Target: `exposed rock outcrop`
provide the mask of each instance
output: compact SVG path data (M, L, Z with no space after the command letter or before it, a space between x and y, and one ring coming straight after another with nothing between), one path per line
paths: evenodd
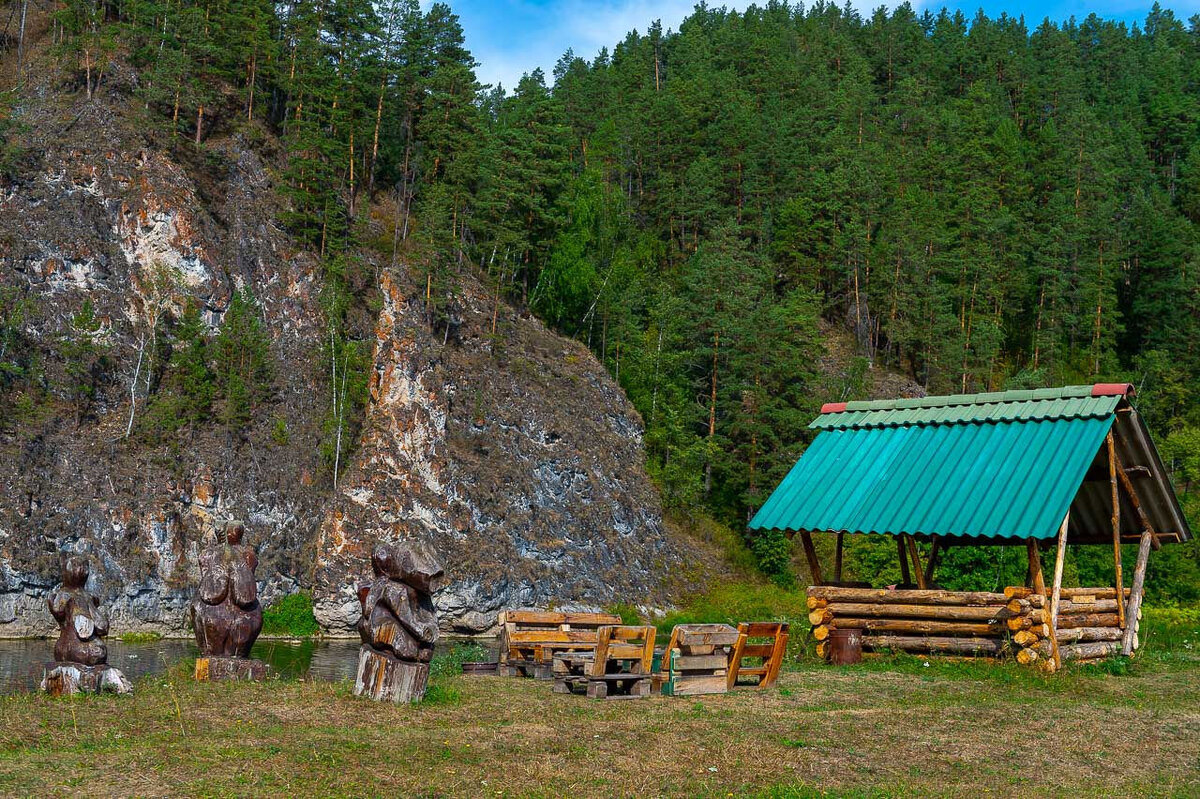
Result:
M665 572L682 558L664 533L658 498L645 473L641 421L620 390L585 347L550 333L537 321L503 308L495 337L490 333L495 300L465 280L453 336L429 330L423 302L394 277L384 274L367 429L352 472L345 477L318 540L315 589L318 620L333 632L349 631L359 613L353 578L367 572L372 543L416 538L430 541L446 565L448 586L435 599L443 623L462 633L491 629L502 607L555 604L594 607L621 601L645 605L663 604Z
M21 329L42 392L36 406L0 415L0 636L47 635L55 630L43 599L56 582L61 551L89 554L97 564L87 586L109 607L114 634L140 629L184 636L187 601L198 578L198 550L227 519L243 518L261 553L259 593L264 604L303 587L314 591L321 620L331 631L350 634L357 607L352 585L369 574L369 551L377 539L427 538L444 562L450 587L438 596L439 617L453 630L487 630L502 606L519 604L598 605L619 601L650 605L666 603L662 577L681 557L663 529L657 496L644 471L640 419L590 352L501 304L493 336L494 301L469 273L461 276L453 329L432 329L421 294L412 290L404 268L383 272L368 423L336 491L317 451L329 389L318 357L323 339L318 261L283 232L272 156L239 135L215 136L199 150L147 129L140 107L116 73L95 100L56 95L52 74L29 86L21 110L23 156L15 180L0 179L0 289L23 302ZM170 443L127 434L131 394L143 413L145 368L155 313L177 320L188 303L197 304L210 331L218 331L236 289L253 293L269 336L276 375L273 397L237 437L215 422ZM89 339L106 353L87 412L79 415L70 401L64 343L77 335L71 321L87 304L97 323Z

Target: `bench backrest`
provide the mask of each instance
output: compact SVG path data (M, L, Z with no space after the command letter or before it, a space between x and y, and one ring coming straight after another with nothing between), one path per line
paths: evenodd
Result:
M533 649L542 644L568 644L575 643L589 645L596 644L598 630L605 625L619 625L622 619L613 613L561 612L534 610L507 610L500 614L499 621L501 628L501 660L506 661L510 658L522 659L531 653Z
M591 665L593 677L605 676L608 662L613 660L632 661L628 669L631 673L650 675L652 667L656 629L652 626L605 626L599 627L594 660Z

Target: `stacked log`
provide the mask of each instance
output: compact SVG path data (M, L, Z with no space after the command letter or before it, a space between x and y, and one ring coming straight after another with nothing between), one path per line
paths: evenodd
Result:
M1122 634L1116 589L1112 587L1061 588L1057 623L1056 638L1061 661L1080 661L1104 658L1120 652ZM1029 588L1007 588L1005 593L1012 597L1008 605L1011 609L1025 602L1029 603L1028 617L1032 623L1045 625L1046 635L1032 645L1035 657L1052 663L1053 650L1048 631L1051 613L1050 598L1033 593ZM1123 593L1126 600L1131 592L1126 588ZM1128 622L1137 624L1137 618Z
M864 651L899 650L908 652L990 656L1013 655L1023 664L1053 665L1050 598L1025 587L1008 587L1003 593L932 590L893 590L813 586L808 589L807 606L818 655L826 658L832 629L862 629ZM1117 592L1113 587L1061 589L1055 639L1063 660L1087 660L1105 657L1120 651L1122 632L1119 621Z
M1018 615L1008 608L1009 598L1002 593L931 590L885 590L814 586L808 589L809 620L820 657L828 654L828 637L834 628L863 630L863 646L866 651L896 650L918 653L940 653L957 655L1000 656L1011 648L1012 631L1008 623ZM1034 622L1026 620L1017 628L1030 645L1036 644L1039 636L1029 631Z

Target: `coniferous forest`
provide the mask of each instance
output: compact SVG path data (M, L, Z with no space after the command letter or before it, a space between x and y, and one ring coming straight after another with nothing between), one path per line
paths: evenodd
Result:
M138 94L155 123L190 147L235 130L266 130L288 155L276 179L289 207L283 223L325 264L325 310L336 343L367 368L351 311L374 287L362 278L361 251L368 246L406 260L425 286L432 320L453 312L457 284L468 270L481 274L494 292L591 347L645 418L647 457L669 505L704 509L739 528L804 449L808 424L822 401L863 398L878 371L935 394L1123 380L1137 384L1140 402L1196 521L1200 481L1200 16L1184 20L1157 6L1139 26L1089 17L1061 23L896 8L867 16L830 4L769 3L739 13L700 4L675 32L653 24L589 59L567 52L549 75L534 69L514 87L480 86L458 19L446 4L422 10L416 0L66 0L53 18L53 43L83 93L104 92L106 70L119 60L139 70ZM843 339L848 357L827 369L825 341ZM18 14L27 0L9 0L0 11Z

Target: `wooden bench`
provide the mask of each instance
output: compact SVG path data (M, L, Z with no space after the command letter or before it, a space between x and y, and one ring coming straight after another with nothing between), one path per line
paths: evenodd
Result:
M595 649L599 627L606 625L621 625L621 618L613 613L558 612L537 610L505 610L500 615L500 659L498 671L501 676L528 676L551 680L554 654L571 652L588 653Z
M728 687L733 688L742 677L752 678L756 687L769 687L776 682L782 663L788 638L788 623L740 623L737 630L741 635L733 651L728 672ZM760 662L749 664L744 662L748 657Z
M552 667L555 681L553 689L555 693L573 693L583 689L588 698L645 698L650 696L655 633L654 626L601 626L597 633L597 640L594 653L560 652L554 656Z
M659 679L664 696L681 696L724 693L729 689L728 671L731 659L738 643L743 637L739 630L725 624L686 624L674 626L668 645L664 651Z

